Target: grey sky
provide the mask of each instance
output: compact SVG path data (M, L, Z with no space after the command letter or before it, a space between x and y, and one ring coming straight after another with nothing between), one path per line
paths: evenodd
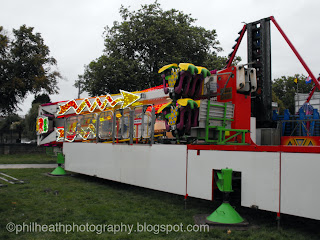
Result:
M40 32L53 57L58 61L58 69L65 78L59 82L60 94L51 96L52 101L70 100L77 97L77 90L72 86L78 75L83 73L84 66L101 55L104 47L102 35L105 26L112 26L114 21L120 21L119 11L120 5L131 6L132 10L140 8L141 4L152 3L153 0L136 1L131 0L29 0L12 0L4 1L0 9L0 23L5 29L10 31L24 24L35 28L35 32ZM195 1L185 0L158 0L164 10L175 8L197 19L196 25L209 29L216 29L221 46L225 50L219 55L226 55L230 52L238 33L242 27L244 22L251 22L273 15L277 21L299 52L316 77L320 72L320 68L317 63L320 57L320 48L317 43L320 36L318 14L320 7L320 0L271 0L267 1L253 0L231 0L225 1L219 0L199 0ZM308 75L273 25L272 23L272 77L276 78L285 75L293 75L297 73ZM26 114L30 107L34 96L30 96L19 106L23 109L18 114ZM246 63L246 35L238 53L243 59L243 63Z

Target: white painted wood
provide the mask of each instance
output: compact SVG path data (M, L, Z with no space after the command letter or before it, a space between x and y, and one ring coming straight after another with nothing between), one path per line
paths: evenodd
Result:
M319 178L320 162L319 154L303 153L282 153L281 176L281 212L293 215L305 217L320 220L320 182Z
M50 143L54 141L56 141L57 137L56 129L55 128L53 132L52 132L46 137L42 139L42 138L43 137L38 135L37 138L37 145L39 146L45 144Z
M257 136L256 129L257 131L256 126L256 118L254 117L250 117L250 134L251 140L255 143L257 143Z
M241 172L241 205L247 207L256 206L260 209L275 212L279 212L280 152L213 151L201 150L198 156L196 150L188 150L188 163L186 145L161 145L156 144L152 146L144 145L107 144L101 143L64 143L64 153L66 157L65 166L66 170L147 188L182 195L186 195L186 184L188 196L204 199L211 200L212 194L212 169L231 168L235 171ZM281 178L281 213L283 213L320 220L320 209L318 205L320 201L320 186L318 178L318 172L320 168L319 154L297 153L282 153Z
M153 145L152 147L147 145L128 145L122 144L86 143L64 143L64 153L66 157L66 161L65 166L66 170L107 179L143 187L172 193L185 195L186 185L186 145Z
M241 183L241 206L251 207L253 205L258 206L260 209L277 212L279 207L279 153L263 152L220 151L200 151L200 156L197 155L197 151L189 150L188 157L188 186L187 191L188 195L204 199L211 200L212 196L212 169L218 170L224 168L230 168L241 173L242 182Z
M48 114L47 113L55 115L58 112L59 108L57 104L51 104L53 105L41 106L40 104L39 109L39 114L38 114L39 116L44 114Z

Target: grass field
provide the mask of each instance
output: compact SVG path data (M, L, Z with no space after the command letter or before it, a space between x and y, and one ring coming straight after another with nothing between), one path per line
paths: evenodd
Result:
M1 154L0 157L0 164L41 164L56 163L56 157L49 156L45 154L13 154L5 155Z
M49 177L44 174L53 169L9 169L0 171L21 179L26 179L31 182L27 184L11 185L0 188L0 239L165 239L269 239L291 239L320 239L319 221L311 220L288 216L283 216L282 223L282 229L278 230L276 226L276 214L252 209L237 207L238 212L256 227L245 231L238 231L232 230L228 234L227 230L215 229L208 232L172 232L155 234L155 231L145 232L134 232L130 234L124 232L115 234L108 232L100 234L98 230L91 228L96 232L86 232L62 233L50 232L22 233L17 234L8 232L5 226L10 222L22 225L29 225L31 221L40 224L53 225L57 223L64 224L75 224L79 225L92 224L100 225L105 224L111 225L116 224L131 224L136 229L137 223L141 224L145 223L153 226L159 224L177 224L185 226L194 223L193 216L197 214L210 213L220 204L197 199L189 198L186 210L183 196L179 196L99 179L76 174L68 177Z

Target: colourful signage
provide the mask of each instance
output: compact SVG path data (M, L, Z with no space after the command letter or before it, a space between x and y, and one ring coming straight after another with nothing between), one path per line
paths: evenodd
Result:
M43 116L39 117L38 116L36 123L36 130L38 134L43 134L48 132L49 124L48 118L46 117L41 117Z
M91 112L98 108L100 111L104 111L107 107L114 107L118 104L122 104L121 108L125 108L131 105L135 102L140 99L140 95L137 95L126 91L120 90L122 97L115 99L114 99L109 95L107 95L103 101L98 97L97 96L91 104L90 99L86 98L78 105L76 101L77 100L72 100L63 105L59 106L59 110L57 114L60 115L64 115L68 110L73 108L76 114L81 114L86 107L88 111Z
M309 136L285 136L281 137L281 145L294 146L320 146L320 137L316 137L312 136L308 137Z

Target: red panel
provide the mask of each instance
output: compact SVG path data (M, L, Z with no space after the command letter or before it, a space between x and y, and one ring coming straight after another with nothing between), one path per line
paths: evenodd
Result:
M290 152L295 153L293 152L300 153L320 153L320 146L307 147L301 146L271 146L249 145L194 145L188 144L190 145L187 145L188 150L209 150L230 151L242 151L263 152Z
M245 129L250 130L251 105L251 99L250 95L246 95L238 93L237 94L236 67L233 66L218 72L218 82L217 80L218 88L218 99L217 97L218 102L231 102L235 105L234 110L234 120L231 125L231 128L236 129ZM246 133L246 142L250 144L250 135ZM227 73L232 73L231 77L229 80L230 74ZM225 75L219 75L222 73L226 73ZM231 90L231 95L227 92ZM223 93L221 96L221 91Z

